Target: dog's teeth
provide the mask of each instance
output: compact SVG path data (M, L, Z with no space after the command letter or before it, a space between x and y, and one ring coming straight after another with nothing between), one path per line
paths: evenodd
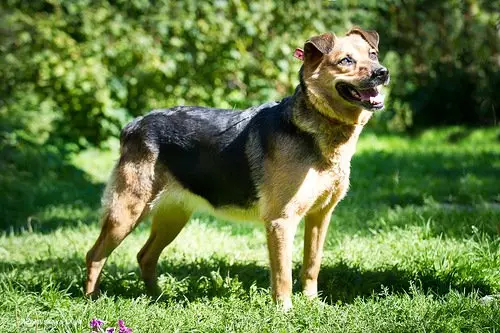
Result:
M351 94L355 97L357 98L361 98L360 97L359 93L355 90L354 89L350 89Z
M384 102L384 95L380 94L377 94L377 96L371 96L369 100L371 104L379 104Z

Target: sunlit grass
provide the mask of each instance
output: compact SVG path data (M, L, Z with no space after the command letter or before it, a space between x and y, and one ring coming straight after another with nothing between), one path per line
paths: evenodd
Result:
M70 171L67 178L57 179L47 197L28 207L31 230L23 220L2 221L4 233L0 237L0 332L39 331L76 332L89 331L88 321L95 316L112 324L121 318L136 332L214 331L277 332L331 331L346 332L498 332L500 328L500 219L499 198L500 150L497 131L492 129L469 131L458 127L421 133L413 138L365 133L353 162L351 190L334 214L325 248L325 257L320 275L321 301L310 302L299 295L300 286L297 280L302 254L303 229L299 228L294 247L294 311L285 315L276 310L270 301L266 246L264 228L255 224L236 224L202 215L195 216L177 238L164 252L160 260L160 284L165 296L157 301L144 297L135 256L149 235L149 220L138 227L111 256L105 269L102 284L104 296L94 302L83 298L84 255L98 236L98 198L102 180L117 157L115 149L107 152L88 151L72 158L73 165L86 171L82 180L80 172ZM91 183L74 204L79 189L69 189L70 176L79 177L78 184ZM9 216L22 216L24 205L19 201L16 213Z

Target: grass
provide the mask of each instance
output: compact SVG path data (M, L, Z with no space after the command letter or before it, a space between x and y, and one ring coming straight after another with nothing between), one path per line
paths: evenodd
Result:
M205 216L195 216L172 245L165 250L160 260L160 283L165 297L158 301L144 296L135 257L148 235L148 223L143 224L113 253L105 269L102 284L105 294L95 302L83 298L84 255L97 237L99 195L116 153L93 150L63 157L59 152L23 145L18 149L2 148L7 158L0 162L0 198L3 204L0 227L3 231L0 237L0 331L89 332L88 322L95 317L114 325L119 318L136 332L217 332L234 331L257 332L500 332L500 137L497 129L470 130L462 128L449 128L424 132L412 137L364 133L353 161L351 188L347 198L337 207L329 232L320 279L321 300L310 302L295 292L293 313L281 314L270 302L265 234L262 225L235 224ZM294 277L298 278L302 249L303 229L296 236ZM294 290L301 290L297 281Z

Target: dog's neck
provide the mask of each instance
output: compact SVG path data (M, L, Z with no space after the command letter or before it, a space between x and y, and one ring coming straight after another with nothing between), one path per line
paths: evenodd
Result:
M305 132L313 134L317 138L317 142L324 157L330 160L348 156L347 160L348 162L354 153L358 137L369 118L363 113L362 119L367 121L356 123L346 122L334 117L328 115L321 111L315 102L310 97L304 84L299 84L296 89L293 98L291 113L292 122L300 129Z

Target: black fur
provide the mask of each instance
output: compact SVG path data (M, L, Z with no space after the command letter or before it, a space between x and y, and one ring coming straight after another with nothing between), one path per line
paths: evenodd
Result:
M257 188L262 179L264 158L272 153L272 149L280 149L272 144L278 134L292 136L299 146L303 146L304 156L311 156L311 152L319 151L311 134L300 131L292 121L291 116L294 105L298 103L298 93L281 101L268 103L241 111L187 106L183 106L153 111L143 117L138 118L124 128L121 136L122 146L140 145L157 154L159 163L165 165L181 184L192 192L205 198L215 207L230 205L246 207L257 200L258 192Z

